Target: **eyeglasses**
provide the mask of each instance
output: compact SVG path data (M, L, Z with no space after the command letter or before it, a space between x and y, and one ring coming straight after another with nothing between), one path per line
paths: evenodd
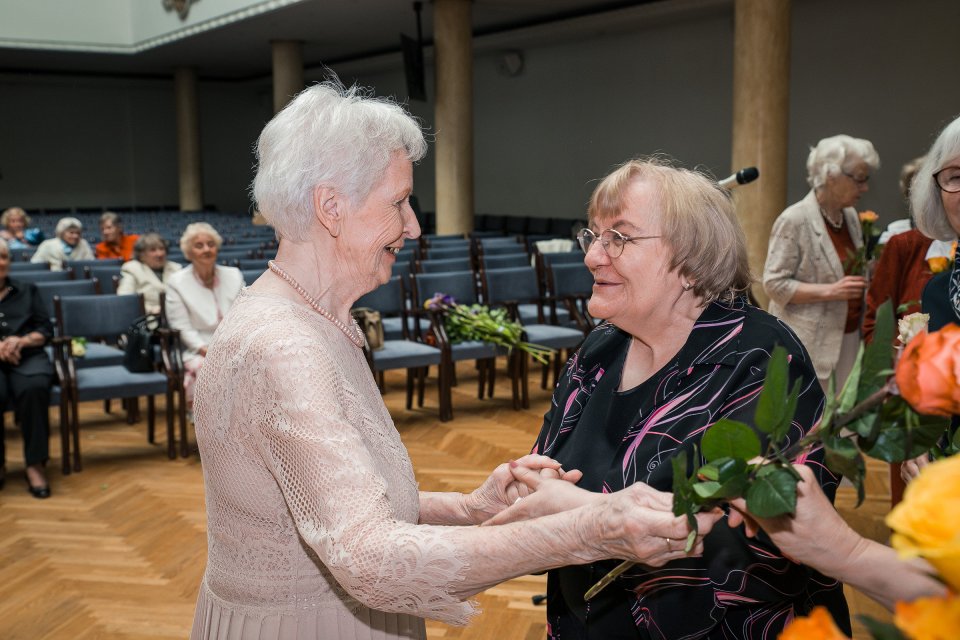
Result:
M868 184L870 179L869 175L862 177L858 177L848 173L844 172L842 173L853 181L859 186L863 186Z
M942 169L933 175L938 187L942 190L949 193L956 193L960 192L960 167L952 166Z
M614 229L606 229L598 234L587 228L583 228L577 235L580 246L585 253L589 253L589 251L594 242L599 238L601 246L610 258L618 258L622 253L627 242L633 242L639 240L660 238L660 235L644 236L627 236Z

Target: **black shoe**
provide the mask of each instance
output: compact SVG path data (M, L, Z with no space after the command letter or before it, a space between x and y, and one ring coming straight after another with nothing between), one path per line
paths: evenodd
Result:
M40 487L36 487L30 484L30 480L26 473L24 476L27 483L28 491L34 498L41 499L46 499L52 495L48 484Z

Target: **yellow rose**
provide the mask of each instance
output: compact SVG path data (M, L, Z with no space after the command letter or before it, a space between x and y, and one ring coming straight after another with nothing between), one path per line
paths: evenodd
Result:
M902 558L923 557L936 568L941 578L955 590L960 591L960 456L954 456L933 463L925 467L918 477L907 486L903 501L888 514L885 522L894 532L890 542Z
M960 636L960 598L952 594L937 598L922 598L910 603L897 602L894 614L894 624L912 640L954 640Z
M927 259L929 269L933 273L940 273L946 270L949 265L949 261L948 257L939 256L935 257L931 257Z
M819 606L813 609L808 617L797 617L787 625L779 636L777 640L849 640L848 636L844 635L836 626L830 614L825 607Z

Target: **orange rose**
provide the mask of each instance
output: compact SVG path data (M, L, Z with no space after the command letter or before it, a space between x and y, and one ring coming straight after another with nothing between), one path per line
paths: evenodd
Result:
M932 273L940 273L946 270L949 265L949 260L947 257L940 256L936 257L927 258L928 267Z
M836 626L830 614L824 606L818 606L813 609L808 617L798 617L791 621L779 636L777 640L849 640L848 636L844 635Z
M895 607L894 624L912 640L954 640L960 636L960 598L952 594L939 598L922 598L910 603L898 602Z
M878 214L871 210L867 210L865 211L859 212L859 219L861 223L876 223L879 218Z
M903 397L919 414L949 416L960 412L960 327L951 323L934 333L920 333L906 345L896 367L896 382Z

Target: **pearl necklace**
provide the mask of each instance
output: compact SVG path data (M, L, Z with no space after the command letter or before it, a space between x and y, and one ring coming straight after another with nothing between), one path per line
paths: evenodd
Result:
M841 211L841 217L839 222L834 222L827 214L823 207L820 207L820 212L826 222L834 229L840 231L844 226L844 220L843 211Z
M323 317L330 321L343 333L359 348L363 348L365 341L365 337L363 332L355 320L353 320L352 330L331 313L322 307L303 287L272 260L269 260L268 265L269 269L293 288L308 304L312 308Z

